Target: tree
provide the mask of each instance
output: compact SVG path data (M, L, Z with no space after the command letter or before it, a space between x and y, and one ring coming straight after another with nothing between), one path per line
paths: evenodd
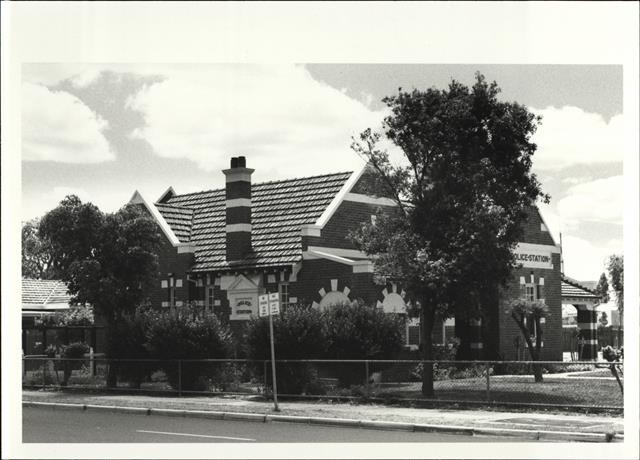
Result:
M609 285L605 273L602 273L595 289L595 292L600 296L602 303L607 303L609 300L609 295L608 293L609 289Z
M603 328L607 326L608 324L608 318L606 312L602 312L602 314L599 319L600 324Z
M532 361L539 361L543 334L541 319L549 316L549 310L547 305L543 302L538 300L532 301L522 298L518 298L506 302L507 312L517 324L525 340ZM534 377L536 382L543 382L542 366L534 363L533 367Z
M38 231L40 221L37 219L33 219L23 223L22 230L22 276L27 278L42 279L55 279L59 276L53 265L52 254L49 246L40 237Z
M387 151L378 147L382 135L367 128L352 145L352 149L369 163L375 172L372 188L379 195L392 197L397 205L395 210L379 215L374 224L365 223L352 235L358 246L375 260L377 270L383 274L402 280L406 290L421 306L423 360L431 360L433 356L431 335L435 321L455 315L461 317L477 316L491 305L495 307L498 286L509 279L514 262L513 250L522 233L522 224L530 208L538 198L548 201L531 169L532 158L537 146L529 140L541 120L520 104L498 101L499 88L495 82L488 84L482 75L476 74L476 83L470 88L454 80L446 90L404 91L383 99L392 112L383 122L383 134L402 151L404 164L393 165ZM425 365L422 390L425 396L433 396L433 366Z
M616 296L616 303L618 308L619 316L618 337L619 343L621 340L621 331L623 322L624 310L624 260L622 255L613 255L609 257L607 264L607 268L611 282L611 286L615 292Z
M82 203L78 197L70 195L60 202L59 206L46 214L41 220L38 233L50 249L54 268L60 275L60 279L66 283L74 302L93 305L96 315L104 320L108 331L126 314L130 314L147 299L149 293L157 278L157 253L160 243L160 235L156 224L145 212L135 205L128 205L114 213L104 214L92 203ZM107 356L111 357L114 344L111 334L107 334ZM116 373L111 365L108 384L115 385Z

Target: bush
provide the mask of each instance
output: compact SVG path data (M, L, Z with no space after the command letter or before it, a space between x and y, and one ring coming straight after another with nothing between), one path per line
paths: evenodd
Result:
M64 358L63 364L64 376L61 385L66 386L73 371L81 368L83 364L82 358L84 358L85 354L89 352L89 346L83 342L75 342L68 345L61 347L61 358Z
M273 317L274 341L276 360L294 359L317 359L323 357L326 349L327 341L326 331L327 325L323 314L309 306L296 305L284 308L279 315ZM278 363L276 371L278 391L289 394L299 394L305 392L310 392L310 387L316 388L317 371L311 363ZM245 333L246 352L250 359L263 361L271 359L270 350L269 327L269 317L252 318L248 323ZM270 386L272 381L271 366L267 365L267 376L264 375L264 366L262 362L255 365L255 372L258 377L266 378L267 385Z
M391 359L403 348L403 339L402 334L406 320L404 316L386 314L382 309L368 306L361 302L353 302L336 305L329 307L324 314L328 329L327 334L328 344L327 357L334 359ZM340 385L346 387L356 384L363 384L363 377L361 367L352 363L343 363L334 366ZM377 365L376 371L382 371L384 366Z
M231 332L228 326L223 326L214 315L199 316L190 308L186 308L174 315L165 314L157 315L150 320L147 330L145 347L151 358L163 359L156 366L164 371L172 388L177 389L181 377L181 389L186 390L199 391L208 389L211 383L210 377L217 372L215 363L204 363L187 361L182 363L181 376L180 378L177 360L218 359L229 358L232 351L233 342Z
M117 360L140 360L135 362L115 362L110 365L115 367L118 380L128 382L131 387L139 388L142 382L149 379L151 375L157 368L156 363L145 361L150 359L150 354L145 346L146 334L155 315L152 311L140 308L133 315L123 317L110 328L110 357Z

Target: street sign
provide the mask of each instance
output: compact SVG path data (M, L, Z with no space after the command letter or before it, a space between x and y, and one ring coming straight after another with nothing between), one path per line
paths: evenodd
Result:
M269 314L269 305L268 294L264 294L259 296L259 316L261 317L270 315Z
M279 293L270 293L269 296L269 310L270 310L269 314L271 315L275 315L279 314Z

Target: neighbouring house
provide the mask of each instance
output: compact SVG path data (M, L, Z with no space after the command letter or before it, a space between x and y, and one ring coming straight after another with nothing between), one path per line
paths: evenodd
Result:
M620 316L615 301L601 305L601 297L594 289L596 282L591 284L578 281L563 275L562 282L562 308L564 333L566 338L574 337L579 346L579 359L595 359L599 348L608 344L613 344L617 346L622 337L618 335L617 329L620 325ZM602 327L600 321L603 313L607 314L607 327Z
M66 284L58 280L44 280L38 279L22 278L22 322L23 328L36 325L34 320L60 313L70 309L71 301L71 295L67 293L67 288Z
M244 157L232 158L230 168L222 171L226 179L226 188L178 195L171 186L156 202L147 202L137 190L129 202L145 208L158 224L164 236L159 256L160 279L151 299L156 308L175 309L189 305L198 306L223 318L236 332L253 315L258 314L258 295L268 292L279 292L282 305L301 303L318 308L359 299L388 313L405 314L407 310L402 283L375 276L373 262L355 247L347 235L360 223L374 221L377 209L396 205L390 198L370 195L366 185L372 171L367 166L356 172L346 172L252 184L253 169L248 168ZM552 311L544 327L543 359L562 359L562 334L560 252L538 211L534 207L525 226L523 240L514 251L520 264L507 290L509 295L523 295L531 299L544 299ZM442 343L455 332L475 357L515 359L520 331L496 298L493 313L455 326L453 319L434 328L434 342ZM419 341L419 323L414 319L408 322L405 337L407 346L417 348Z

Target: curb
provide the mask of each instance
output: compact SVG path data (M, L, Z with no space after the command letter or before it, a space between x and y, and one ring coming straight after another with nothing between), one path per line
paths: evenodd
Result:
M461 426L396 422L334 418L246 413L156 408L92 405L68 403L57 403L33 401L22 401L23 407L45 407L58 410L104 411L142 415L156 415L176 417L188 417L218 420L248 421L264 423L279 422L383 430L415 432L434 432L473 436L490 436L519 437L534 440L598 442L624 441L624 435L616 433L591 433L529 430L517 429L483 428L474 428Z

